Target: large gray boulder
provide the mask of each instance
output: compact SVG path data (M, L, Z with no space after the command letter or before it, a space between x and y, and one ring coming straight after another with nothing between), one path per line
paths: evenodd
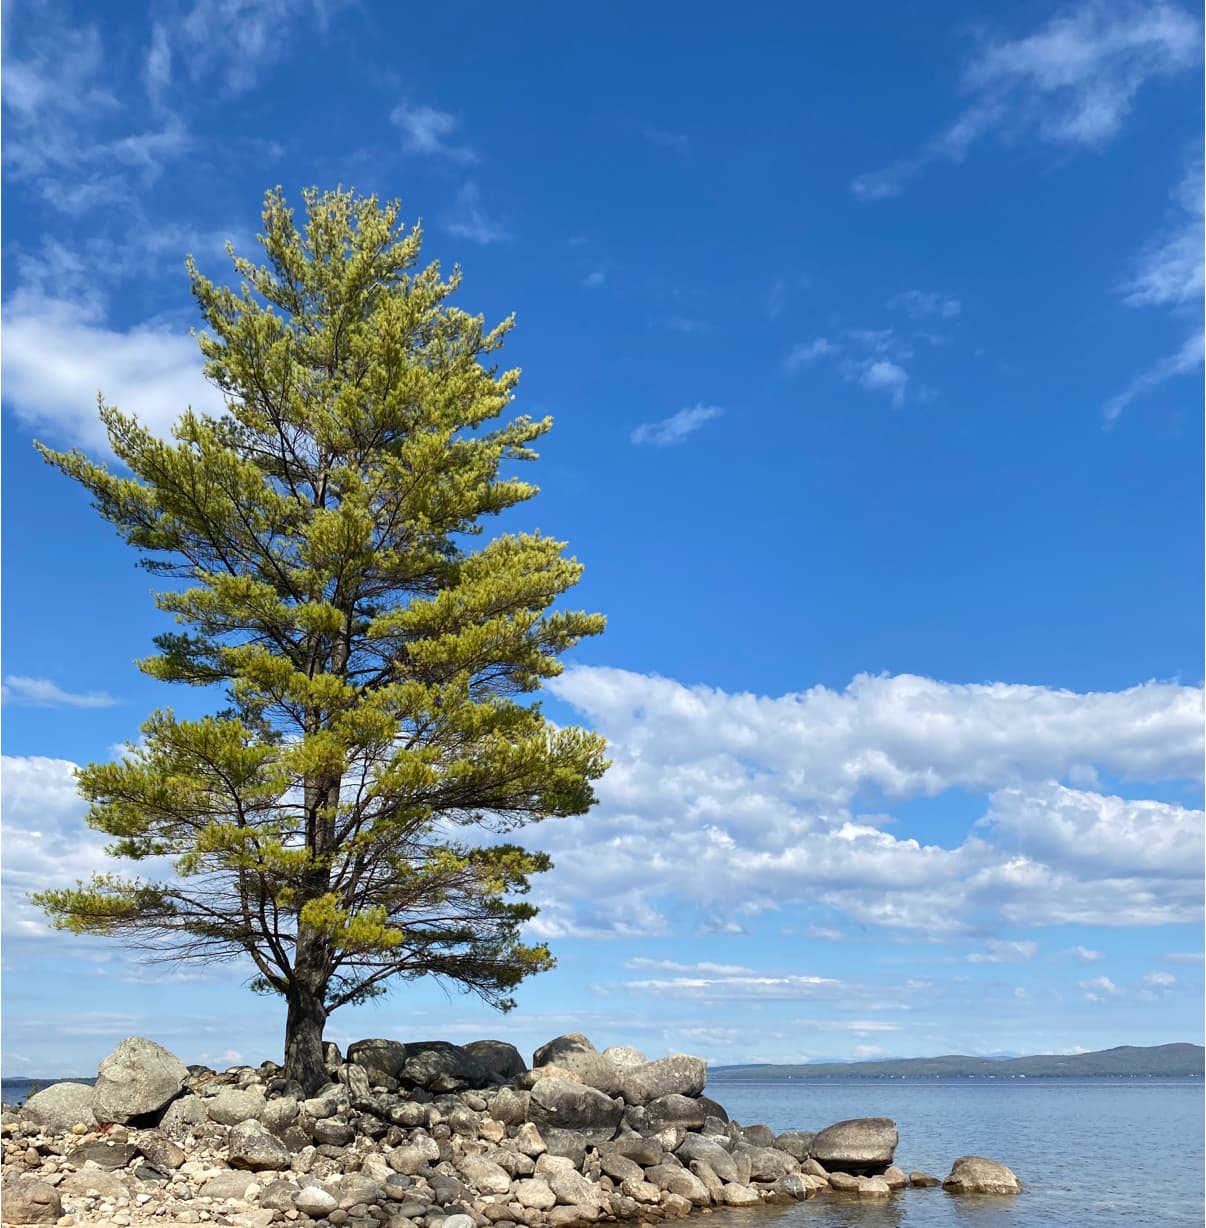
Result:
M101 1063L93 1092L92 1109L98 1123L123 1123L158 1112L181 1092L189 1072L181 1061L157 1043L143 1037L127 1037Z
M60 1134L69 1131L74 1124L81 1123L90 1126L95 1123L92 1107L93 1087L75 1082L60 1082L52 1085L36 1093L26 1101L21 1110L22 1116L50 1133Z
M674 1055L623 1071L620 1089L626 1101L634 1105L644 1105L655 1099L674 1094L696 1097L702 1093L707 1081L706 1062L701 1058L684 1055Z
M693 1159L707 1164L720 1180L725 1183L734 1183L738 1181L738 1171L736 1163L728 1151L719 1143L700 1134L688 1133L675 1153L681 1162L688 1165Z
M809 1157L816 1136L813 1131L785 1131L775 1137L774 1145L777 1149L785 1152L798 1160L803 1161Z
M831 1172L837 1171L855 1174L880 1172L893 1162L895 1149L898 1143L898 1132L895 1122L890 1119L877 1117L845 1120L829 1126L817 1133L812 1145L812 1156Z
M531 1091L529 1118L540 1127L559 1127L579 1131L592 1143L607 1141L614 1137L623 1113L622 1104L596 1089L564 1078L541 1078L534 1085Z
M1021 1192L1021 1185L1015 1174L1005 1165L984 1157L974 1156L963 1156L955 1160L950 1173L943 1183L943 1188L953 1194L964 1194L1014 1195Z
M232 1126L251 1119L258 1119L265 1110L266 1101L263 1089L256 1087L243 1089L234 1087L226 1087L205 1102L207 1115L213 1121L223 1125Z
M538 1071L540 1067L554 1065L576 1076L584 1085L609 1094L620 1092L623 1080L621 1072L611 1060L598 1052L587 1037L578 1033L571 1033L554 1039L537 1049L533 1055L533 1069Z
M427 1041L406 1044L406 1059L402 1069L402 1078L433 1093L449 1092L485 1086L491 1082L483 1064L463 1047L442 1041Z
M517 1048L510 1043L497 1040L485 1039L471 1042L464 1046L465 1050L481 1064L490 1079L495 1082L504 1083L525 1073L528 1068Z
M635 1048L627 1046L608 1046L602 1051L602 1055L610 1060L621 1072L647 1065L647 1060L643 1052Z
M675 1125L688 1129L698 1129L703 1126L706 1114L695 1098L673 1093L650 1101L646 1108L654 1129L659 1130L667 1126Z
M26 1178L20 1178L4 1186L2 1192L3 1214L4 1222L15 1224L54 1224L63 1214L60 1196L53 1185L42 1181Z
M228 1137L228 1161L232 1168L256 1171L289 1169L290 1155L284 1144L255 1120L248 1120L231 1127Z
M379 1084L385 1078L397 1079L401 1076L407 1057L407 1047L396 1039L372 1038L354 1042L348 1047L347 1061L364 1069L372 1081Z

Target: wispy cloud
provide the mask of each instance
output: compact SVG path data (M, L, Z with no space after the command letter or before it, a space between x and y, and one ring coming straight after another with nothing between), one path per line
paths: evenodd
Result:
M1163 958L1169 962L1184 963L1189 964L1206 962L1206 955L1202 952L1175 952L1166 954Z
M977 143L992 135L1008 141L1027 136L1070 148L1098 149L1118 134L1138 94L1149 81L1191 69L1200 61L1201 26L1192 14L1166 3L1108 5L1099 0L1088 0L1075 9L1058 14L1032 35L1014 39L987 39L962 72L962 87L972 100L946 128L911 155L887 167L855 178L850 189L863 201L895 196L934 162L961 162Z
M648 142L660 148L672 150L680 154L685 154L688 150L688 139L685 134L653 126L646 126L643 130L643 135Z
M119 701L105 692L72 693L64 689L49 679L8 674L4 679L0 692L3 702L35 707L95 709L114 706Z
M820 358L835 354L839 348L824 337L819 337L810 342L799 344L792 349L784 360L784 367L787 372L791 373L803 367L811 364Z
M903 404L909 374L895 362L880 359L864 363L858 378L860 385L869 390L881 390L887 392L894 406Z
M1082 991L1081 997L1085 1001L1095 1003L1101 1003L1124 996L1124 992L1107 977L1100 976L1095 978L1080 981L1079 986Z
M582 279L581 284L583 288L590 289L598 288L605 284L606 280L606 273L602 270L594 270L589 273Z
M1087 948L1081 945L1077 945L1067 949L1064 954L1071 956L1085 962L1094 962L1105 958L1102 952Z
M632 444L665 447L679 444L710 421L722 415L724 411L719 408L700 404L691 408L687 408L659 421L641 424L630 434Z
M1032 941L1002 940L990 939L985 943L986 951L974 952L965 957L966 962L981 964L1021 963L1031 960L1037 952L1038 944Z
M1143 977L1143 983L1149 987L1162 988L1166 988L1170 987L1176 983L1176 977L1168 972L1158 970L1150 972Z
M460 120L456 115L424 105L415 105L405 101L398 104L391 113L390 120L403 133L403 151L411 154L442 157L460 164L470 164L478 161L478 153L468 146L451 144L448 140L459 126Z
M901 292L889 299L887 305L889 309L902 311L911 319L917 320L929 318L952 319L961 313L961 303L955 296L936 292L913 289Z
M1131 306L1153 306L1167 308L1175 317L1189 317L1189 332L1179 348L1145 368L1103 406L1102 412L1107 425L1113 423L1132 402L1173 378L1194 374L1202 365L1204 352L1201 310L1204 281L1203 255L1204 183L1203 161L1199 157L1193 161L1174 195L1174 212L1161 232L1143 249L1129 274L1119 288L1124 302Z
M480 188L476 181L470 180L462 187L457 196L453 211L444 226L448 233L484 245L500 242L510 238L510 234L503 225L489 215L482 200Z

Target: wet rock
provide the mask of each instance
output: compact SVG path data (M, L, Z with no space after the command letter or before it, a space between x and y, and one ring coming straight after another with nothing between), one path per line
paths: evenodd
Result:
M891 1188L882 1176L861 1176L857 1178L859 1196L866 1198L887 1198L891 1192Z
M21 1108L21 1116L52 1133L65 1133L78 1122L91 1126L95 1120L92 1109L93 1087L74 1082L64 1082L51 1085L29 1097Z
M859 1180L857 1176L841 1171L836 1171L829 1174L828 1181L831 1188L836 1191L843 1192L857 1193L859 1188Z
M758 1205L761 1203L761 1198L757 1191L747 1185L734 1183L729 1183L724 1186L723 1193L723 1200L728 1206L738 1207Z
M707 1205L711 1200L709 1190L700 1178L678 1164L663 1164L652 1166L645 1170L645 1178L656 1185L664 1192L677 1195L696 1205Z
M942 1184L938 1178L930 1174L920 1171L911 1171L908 1175L909 1185L916 1188L931 1188L936 1187Z
M859 1174L872 1171L881 1171L892 1163L898 1140L898 1132L895 1122L886 1118L858 1118L836 1123L819 1132L813 1142L812 1155L826 1168Z
M160 1111L182 1090L189 1071L173 1054L151 1040L140 1037L127 1037L100 1064L97 1081L93 1090L92 1107L97 1121L124 1123Z
M888 1167L882 1175L883 1180L888 1184L889 1188L894 1190L904 1188L908 1185L908 1180L905 1174L899 1167L893 1165Z
M968 1194L1014 1195L1021 1192L1021 1186L1015 1174L1005 1165L984 1157L974 1156L964 1156L955 1160L950 1173L943 1182L943 1188L953 1194Z

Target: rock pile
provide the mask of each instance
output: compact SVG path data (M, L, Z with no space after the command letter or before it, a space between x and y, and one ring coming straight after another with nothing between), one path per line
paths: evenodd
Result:
M907 1185L938 1185L936 1178L895 1168L896 1125L883 1117L839 1122L816 1133L739 1125L705 1092L706 1064L700 1058L678 1055L652 1061L626 1046L597 1051L586 1037L571 1033L536 1050L531 1070L511 1044L486 1040L467 1045L374 1039L355 1042L344 1057L333 1044L325 1046L329 1082L309 1097L272 1062L220 1072L184 1064L152 1041L129 1037L102 1063L96 1086L56 1083L0 1117L3 1152L3 1223L76 1225L219 1224L242 1228L570 1228L607 1221L652 1221L684 1217L696 1209L748 1206L826 1196L886 1197ZM944 1184L951 1192L1017 1193L1017 1178L1002 1165L977 1157L961 1157Z

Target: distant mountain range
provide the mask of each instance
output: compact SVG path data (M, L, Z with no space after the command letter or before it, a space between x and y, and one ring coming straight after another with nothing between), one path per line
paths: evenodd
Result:
M844 1078L970 1076L1084 1077L1091 1076L1202 1076L1206 1062L1206 1049L1199 1045L1176 1043L1149 1047L1123 1046L1096 1052L1062 1055L1043 1055L1009 1058L987 1058L955 1055L930 1058L896 1059L853 1062L818 1062L794 1065L760 1064L709 1067L709 1082L794 1078L840 1077Z

